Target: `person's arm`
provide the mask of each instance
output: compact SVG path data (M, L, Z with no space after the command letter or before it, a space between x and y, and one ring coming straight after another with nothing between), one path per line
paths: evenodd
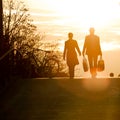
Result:
M81 56L81 52L77 42L76 40L76 48L80 56Z
M98 45L99 49L99 54L102 58L102 53L100 43L100 38L98 36L98 40L99 44L98 42L99 47Z
M63 59L65 60L66 48L66 42L65 42L63 54Z
M84 42L82 54L84 56L86 49L86 37Z

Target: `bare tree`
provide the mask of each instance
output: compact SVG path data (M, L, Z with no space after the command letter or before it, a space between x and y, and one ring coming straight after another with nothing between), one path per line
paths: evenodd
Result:
M56 48L58 44L57 42L51 43L45 43L41 40L44 40L45 36L44 34L38 34L36 26L32 24L32 20L30 15L29 12L28 8L26 8L25 4L22 2L18 0L4 0L3 7L4 8L3 13L4 13L3 18L3 25L4 43L5 43L4 46L5 51L7 51L12 48L15 47L21 54L23 59L26 58L27 63L25 64L24 65L25 68L27 68L31 66L29 65L34 63L31 55L30 52L33 54L33 53L36 48L38 49L41 47L42 50L41 44L42 46L43 44L44 48L49 48L49 49L54 51ZM39 55L35 53L34 55L36 55L38 59L42 58L42 54L39 54ZM19 62L17 59L18 63L22 63L25 60L23 60ZM20 67L23 65L19 65ZM29 62L33 61L32 62L32 63ZM11 55L9 56L10 57L11 57ZM23 71L22 69L21 71ZM28 74L28 71L27 72Z
M29 12L24 3L18 0L4 0L3 3L3 21L1 19L1 28L3 23L3 34L4 38L3 41L3 45L2 49L6 55L8 55L2 59L2 60L4 64L2 64L3 67L1 68L4 68L5 74L6 74L10 73L9 68L11 67L8 67L13 65L10 65L12 61L13 62L14 60L12 51L11 53L8 52L12 50L10 49L16 48L17 50L17 51L21 52L27 50L25 51L29 50L24 47L27 45L28 45L31 52L34 47L38 47L40 46L40 42L39 42L43 37L37 33L37 29L35 25L32 24L32 18L31 20ZM0 13L2 17L2 12L0 12ZM8 54L5 53L10 53ZM7 70L5 69L8 68ZM3 75L6 76L8 75ZM0 5L2 5L1 3ZM8 60L12 60L10 61ZM2 10L2 7L1 8ZM2 32L1 33L2 35ZM24 49L26 50L23 50ZM13 64L15 63L12 63Z
M23 52L27 44L29 47L29 49L26 49L26 51L29 50L33 51L32 50L34 47L39 48L41 44L40 42L43 38L44 36L40 34L38 34L37 29L38 28L34 25L32 23L33 19L32 21L30 14L29 13L28 7L27 9L24 3L18 0L4 0L3 7L4 5L4 9L3 14L4 12L3 21L3 25L4 43L4 47L5 51L7 51L12 48L14 47L18 49L18 50Z
M20 1L12 0L5 0L3 4L4 5L4 9L3 26L3 31L4 29L3 33L5 37L7 37L10 47L13 47L15 41L20 45L26 42L27 43L29 43L29 41L32 41L28 39L34 39L35 33L34 33L36 29L36 25L35 27L32 23L31 25L32 20L30 18L30 14L28 13L28 9L26 8L24 3Z

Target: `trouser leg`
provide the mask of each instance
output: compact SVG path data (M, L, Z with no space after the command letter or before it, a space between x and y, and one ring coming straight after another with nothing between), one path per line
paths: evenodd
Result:
M93 64L94 68L94 72L96 75L97 69L97 61L98 57L96 55L93 59L94 63L93 62L94 66Z
M93 74L93 76L97 74L96 71L97 73L97 61L98 57L97 56L93 56L92 58L92 56L88 56L89 65L90 67L90 72L92 76Z
M90 56L88 56L89 65L90 69L90 73L93 74L93 64L92 57Z

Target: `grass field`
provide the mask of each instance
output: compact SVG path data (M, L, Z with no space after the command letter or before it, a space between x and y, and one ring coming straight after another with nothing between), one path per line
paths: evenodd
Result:
M120 120L120 78L98 78L94 79L86 78L88 79L83 78L71 79L65 78L43 79L38 78L34 79L28 79L22 80L18 82L10 88L9 88L7 92L4 93L4 95L1 95L0 110L0 120Z

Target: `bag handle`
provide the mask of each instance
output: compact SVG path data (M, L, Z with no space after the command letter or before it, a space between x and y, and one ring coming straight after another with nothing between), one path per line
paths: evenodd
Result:
M103 59L101 54L100 56L100 60L102 60Z
M83 56L83 59L86 60L87 60L86 56Z

